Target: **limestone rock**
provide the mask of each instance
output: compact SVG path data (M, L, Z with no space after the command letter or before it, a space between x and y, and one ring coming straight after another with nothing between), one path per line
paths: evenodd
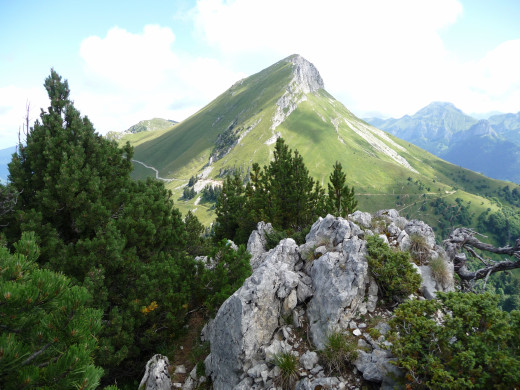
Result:
M409 236L414 235L418 235L424 237L429 248L432 249L435 247L435 235L432 228L428 225L422 221L416 220L412 220L406 224L404 229Z
M261 255L266 251L266 233L270 233L273 231L272 224L263 222L258 222L257 229L252 232L248 240L247 249L252 256L250 262L253 268L255 268Z
M390 236L393 237L397 238L400 234L401 233L401 229L398 228L394 222L391 222L387 227L387 231Z
M365 380L378 383L382 382L384 377L388 375L388 369L386 365L391 358L391 355L389 351L379 349L375 349L370 353L360 350L358 352L358 358L354 362L355 367L362 373Z
M303 354L300 358L300 362L302 365L306 370L310 370L317 364L319 360L318 356L316 352L307 351L307 352Z
M344 329L356 311L367 313L367 289L370 285L370 279L368 273L368 265L366 259L366 242L355 236L350 235L351 230L348 221L328 215L325 219L321 219L316 222L307 236L307 243L318 241L327 241L335 246L341 244L342 252L329 252L314 261L311 271L312 285L314 294L308 305L307 313L309 320L311 337L314 344L319 350L323 348L327 337L330 333Z
M302 254L309 253L314 253L314 249L324 245L329 250L335 247L346 238L350 238L351 234L351 230L349 222L342 218L337 218L329 214L324 218L319 217L318 221L313 224L310 231L306 237L306 243L301 246L300 250Z
M368 229L374 221L368 213L355 212L347 220L329 215L315 222L306 237L306 242L298 247L293 239L285 239L270 251L265 251L266 233L273 228L261 221L247 243L253 257L251 261L253 273L236 292L223 303L213 320L204 327L203 336L210 344L210 355L205 359L206 375L211 377L214 390L243 389L261 390L273 388L280 369L273 364L274 357L281 353L291 353L297 356L305 342L294 328L303 326L308 327L310 338L316 349L322 349L330 333L344 331L350 327L359 335L359 356L354 364L366 380L382 383L384 389L395 384L387 377L391 374L403 374L389 363L393 358L388 351L381 349L380 344L389 344L383 339L389 328L385 321L375 325L382 335L375 341L368 333L359 316L375 311L378 298L378 285L368 271L367 255L365 236L384 233L384 238L392 247L405 249L410 246L410 234L418 234L425 237L430 255L444 258L445 254L435 243L435 238L430 227L421 221L408 221L395 210L382 210L374 215L378 220L373 233ZM296 388L301 390L323 388L343 389L346 385L342 378L326 377L326 372L318 364L316 352L304 351L300 358L301 369ZM449 286L441 285L431 278L431 269L426 262L421 268L416 266L426 280L423 294L427 297L433 296L438 289L445 291ZM373 348L369 353L364 348Z
M348 219L356 223L362 227L366 228L370 228L372 224L372 218L371 214L367 212L363 212L358 210L348 216Z
M218 390L232 388L240 383L245 361L262 360L262 347L269 345L275 332L278 327L282 304L277 295L277 291L286 279L283 273L293 270L296 263L299 259L298 247L293 239L285 239L275 248L262 256L263 262L257 266L252 275L244 282L243 286L224 302L220 308L209 330L209 337L211 353L205 360L206 374L212 376L214 389ZM296 300L296 292L293 299Z
M431 267L428 265L424 265L418 267L422 277L421 288L423 295L426 299L433 299L437 296L434 294L438 291L445 292L454 291L454 281L453 277L454 271L453 264L449 261L443 256L438 258L434 261L444 261L445 273L443 277L439 279L434 277Z
M296 386L294 390L304 390L327 389L340 389L340 380L335 377L324 377L322 378L312 378L314 379L305 378L299 381Z
M169 390L172 388L172 384L168 369L170 365L169 361L167 357L159 354L156 354L147 362L144 375L139 385L139 389L150 390Z

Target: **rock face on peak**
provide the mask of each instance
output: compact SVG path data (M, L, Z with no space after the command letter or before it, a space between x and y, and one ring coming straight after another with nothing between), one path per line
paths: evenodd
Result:
M368 268L365 236L377 234L385 237L387 242L397 250L410 244L410 235L423 237L427 258L441 258L451 272L442 284L435 281L426 260L417 270L424 278L422 289L425 297L435 297L435 291L452 289L453 268L440 247L436 246L432 228L420 221L410 221L400 216L396 210L383 210L372 217L369 213L357 212L345 219L329 215L315 222L306 238L306 242L299 246L291 239L284 239L273 249L265 252L265 233L272 228L261 221L251 236L247 248L254 254L251 260L253 273L244 283L220 308L215 318L204 329L202 338L210 342L210 353L205 361L206 375L212 378L214 389L268 389L276 387L281 369L275 365L275 357L288 353L297 356L300 365L294 385L295 389L315 389L318 385L337 389L346 388L346 379L325 370L313 349L323 350L331 333L349 333L357 338L359 353L357 360L353 362L365 380L382 383L382 388L393 388L392 375L400 375L399 370L390 364L391 354L380 346L385 342L384 336L389 328L378 313L390 313L378 307L378 287ZM381 336L374 341L363 319L377 318L377 324L372 324Z
M293 71L294 77L293 82L300 86L301 90L305 93L314 92L320 89L324 89L324 83L316 67L312 63L308 61L300 55L296 54L288 57L287 61L288 61L295 65Z
M293 64L293 77L288 85L284 94L276 101L277 109L272 120L271 130L275 130L298 106L301 103L307 100L306 94L315 92L324 88L324 83L318 71L315 66L300 55L293 55L281 61L289 62Z

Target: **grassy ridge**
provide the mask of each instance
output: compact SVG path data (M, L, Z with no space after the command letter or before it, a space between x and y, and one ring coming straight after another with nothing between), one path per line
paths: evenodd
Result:
M271 129L278 101L286 92L293 77L293 63L283 60L270 67L237 83L191 117L167 131L145 133L126 136L122 141L128 140L136 146L135 158L158 169L161 176L182 179L167 184L177 200L176 204L184 213L191 208L204 224L209 224L214 217L210 205L194 204L197 197L189 201L180 200L182 188L191 176L201 174L205 168L208 178L220 180L219 173L226 170L241 168L244 173L255 161L265 166L272 157L273 144L266 143L276 133L280 134L291 148L300 152L311 175L326 186L334 161L342 162L349 181L357 191L360 210L373 211L384 208L395 208L412 218L421 218L435 227L440 218L425 203L440 197L454 205L456 197L470 203L470 211L477 216L488 208L494 211L499 206L491 199L498 189L508 184L514 189L514 184L488 178L446 162L420 148L386 133L381 133L358 118L323 89L306 94L297 107L275 130ZM208 163L218 136L230 128L237 131L242 138L222 159ZM400 164L380 149L391 148L407 161L416 172ZM154 175L153 171L136 166L135 177ZM363 131L370 136L370 142L360 135Z

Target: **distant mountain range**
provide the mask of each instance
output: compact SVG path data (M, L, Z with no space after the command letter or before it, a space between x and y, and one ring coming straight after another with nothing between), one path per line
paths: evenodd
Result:
M16 152L16 146L6 148L0 150L0 181L1 183L5 183L9 174L8 167L8 165L12 158L12 154Z
M122 137L127 134L136 134L148 132L152 132L170 129L173 126L179 122L173 120L167 119L157 118L153 118L148 120L143 120L132 126L126 130L122 131L112 131L107 133L106 137L114 140L118 140Z
M256 74L239 81L191 117L166 130L124 135L119 142L128 141L135 146L133 177L142 178L149 176L162 178L176 199L176 206L184 213L191 209L206 226L214 219L213 204L200 202L200 194L189 200L182 199L183 188L194 175L199 178L194 190L199 192L204 185L221 183L226 174L237 172L247 175L252 163L267 164L272 159L275 140L282 136L290 148L298 150L312 176L326 186L334 162L339 161L346 171L349 184L354 186L360 210L374 211L386 208L396 208L405 215L424 220L432 226L444 229L455 224L462 206L469 215L480 215L488 210L496 211L498 207L493 199L498 199L504 204L510 204L502 197L502 190L508 183L492 179L449 163L404 140L377 128L383 121L375 122L373 126L358 118L326 91L318 70L309 62L300 56L294 55L280 61ZM418 144L434 135L439 149L454 139L460 126L468 130L478 122L450 105L442 106L434 105L420 112L422 117L438 118L432 124L424 119L422 136L416 137ZM410 116L401 120L410 123L410 130L418 121ZM485 129L476 128L473 133L479 136ZM520 191L520 186L510 185L509 192L516 188ZM454 210L456 215L448 216Z
M450 162L494 178L520 183L520 112L513 114L503 114L493 115L486 119L479 120L464 113L452 104L444 102L434 102L420 110L412 116L406 115L398 119L364 118L365 121L398 137L414 144Z

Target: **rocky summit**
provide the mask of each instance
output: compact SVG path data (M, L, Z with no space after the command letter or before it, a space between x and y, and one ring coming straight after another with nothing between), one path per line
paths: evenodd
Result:
M422 221L405 219L392 209L371 214L357 211L345 219L329 215L315 222L302 245L289 238L282 240L274 249L266 250L266 235L273 227L261 221L249 238L248 249L252 255L251 262L253 273L234 294L225 301L214 318L202 330L202 339L210 342L210 353L205 360L205 377L197 378L194 371L182 387L186 390L194 389L197 383L211 378L215 390L242 389L277 389L280 369L275 363L276 357L283 353L293 355L299 365L293 387L299 390L322 388L339 389L359 388L364 380L388 389L393 388L395 377L402 373L390 363L392 359L385 336L390 327L386 324L392 313L379 303L378 286L369 269L367 259L367 236L378 235L396 250L408 250L413 240L420 236L424 243L422 265L415 268L422 277L421 293L411 299L429 299L434 297L436 291L453 291L453 267L442 248L436 245L433 230ZM320 356L329 336L335 332L351 334L357 344L357 356L348 374L341 375L326 367ZM441 281L436 281L428 264L429 260L441 258L450 274Z

